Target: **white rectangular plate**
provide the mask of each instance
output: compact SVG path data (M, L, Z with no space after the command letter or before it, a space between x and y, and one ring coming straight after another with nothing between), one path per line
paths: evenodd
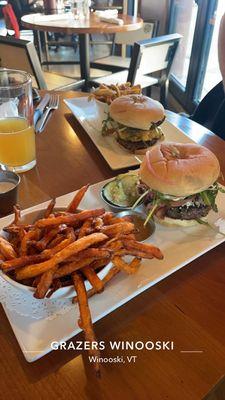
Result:
M134 155L118 144L115 137L105 136L103 137L101 133L102 121L106 118L108 107L108 105L95 100L88 101L88 97L79 97L81 98L65 99L64 101L84 129L106 161L111 168L111 169L116 170L133 166L140 165ZM193 142L184 132L176 127L166 120L161 126L165 136L165 140L168 141L184 143L189 143ZM142 158L143 156L138 155L138 158Z
M127 302L142 292L179 269L221 243L225 240L224 236L219 234L207 227L201 225L190 228L169 228L157 225L156 230L150 241L158 246L164 252L164 260L144 260L140 269L135 275L128 276L121 272L115 279L111 281L102 294L96 295L89 300L93 321L95 322ZM10 311L5 308L5 311L21 348L27 361L31 362L40 358L51 351L51 342L56 341L67 340L80 332L77 322L78 316L78 308L75 304L72 310L52 320L41 319L37 320L19 315L15 312ZM81 208L97 208L105 205L101 199L99 193L104 182L95 185L91 186L84 200L81 204ZM217 227L220 231L225 232L225 225L224 194L219 193L217 201L219 213L210 212L209 218L209 222ZM66 206L71 200L74 194L71 193L57 198L57 206ZM0 229L7 225L12 220L12 216L0 219ZM42 209L46 202L32 208L31 210Z

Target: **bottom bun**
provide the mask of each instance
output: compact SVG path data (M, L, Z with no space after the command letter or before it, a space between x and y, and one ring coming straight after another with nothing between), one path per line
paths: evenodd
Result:
M195 219L187 220L182 220L166 217L163 219L157 218L155 215L154 217L154 221L162 225L169 227L171 226L190 227L198 225L200 225ZM208 221L207 220L206 216L205 218L201 218L201 220L206 221Z

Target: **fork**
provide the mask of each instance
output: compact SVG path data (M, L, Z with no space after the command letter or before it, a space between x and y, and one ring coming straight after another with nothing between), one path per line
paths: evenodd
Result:
M36 133L41 133L44 129L47 122L49 120L50 112L54 110L58 109L59 103L59 95L51 95L50 98L48 105L46 108L45 112L44 112L42 117L37 121L36 128Z

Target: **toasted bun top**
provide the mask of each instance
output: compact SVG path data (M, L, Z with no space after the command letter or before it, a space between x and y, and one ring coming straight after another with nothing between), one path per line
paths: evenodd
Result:
M140 177L143 182L151 188L164 194L185 197L199 192L205 190L217 180L220 173L220 167L218 159L216 157L211 151L204 147L196 144L185 144L169 142L164 142L158 145L155 145L152 149L147 151L144 159L140 167Z
M144 130L148 130L152 123L156 123L164 119L165 114L163 106L159 102L152 99L146 96L133 94L135 95L128 95L119 97L114 100L111 104L109 108L109 113L112 118L119 123L123 125L135 128Z

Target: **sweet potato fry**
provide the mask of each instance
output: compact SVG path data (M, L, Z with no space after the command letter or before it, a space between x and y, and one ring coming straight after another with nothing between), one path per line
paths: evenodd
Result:
M71 240L71 242L75 241L76 239L76 237L73 227L68 227L66 230L66 237Z
M44 216L46 218L48 218L53 211L55 206L56 200L54 199L52 199L48 205L45 211Z
M80 240L80 238L89 234L90 234L92 229L91 228L93 220L92 218L85 220L79 231L78 237Z
M51 257L64 249L68 246L73 242L73 238L72 237L69 237L65 238L59 243L55 246L50 249L47 249L43 251L43 254L45 254L50 257Z
M60 278L64 276L68 275L77 270L89 265L94 261L100 259L107 259L109 260L110 253L109 252L104 250L100 250L97 252L92 252L88 253L85 249L82 253L86 253L86 257L82 254L80 256L78 254L76 259L75 257L73 262L69 262L65 264L58 268L54 276L54 278ZM86 249L89 250L98 250L96 249Z
M132 222L132 218L129 216L125 216L123 217L113 217L110 222L110 225L121 223L128 222Z
M13 247L12 246L5 238L1 237L0 238L0 250L1 254L5 257L6 260L10 260L16 258L17 255Z
M79 189L79 190L75 195L72 201L67 208L67 211L73 213L76 211L87 190L88 190L89 184L88 184Z
M53 280L54 274L57 268L57 265L51 269L43 273L37 286L34 295L34 297L40 299L44 298L49 289L51 285Z
M138 267L140 266L141 260L138 258L134 258L131 263L128 263L123 260L120 256L114 256L112 260L113 263L118 269L123 271L129 274L133 274L137 272Z
M88 101L90 101L93 99L97 99L97 100L107 104L110 105L114 99L121 96L135 94L140 94L142 90L140 85L131 86L131 84L127 82L127 83L123 84L119 84L113 85L115 84L108 85L102 84L96 89L92 92L90 94L88 97Z
M93 226L94 226L93 229L99 231L100 231L102 227L104 224L102 218L98 217L94 219Z
M160 249L153 245L149 244L141 243L134 240L124 239L123 238L123 243L126 249L131 250L136 250L141 252L144 253L152 255L156 258L161 260L162 258L163 260L163 255Z
M67 264L67 263L60 267L60 269L59 267L55 273L54 278L61 278L65 276L69 275L75 271L80 269L90 264L96 259L92 257L89 258L79 259L76 261L71 262Z
M111 212L106 212L102 215L101 219L102 218L104 225L108 225L110 224L113 217L113 213Z
M68 227L64 224L62 224L52 229L45 233L45 234L40 240L35 243L35 246L38 250L43 251L52 240L60 233L64 231Z
M42 253L41 254L37 254L33 255L19 257L5 262L1 263L0 267L3 271L8 272L21 267L31 264L40 262L48 259L47 255L46 255Z
M77 261L86 258L94 258L98 259L101 258L110 257L110 251L109 249L97 248L88 248L75 255L66 259L66 263Z
M16 278L19 280L37 276L51 269L56 265L70 257L72 255L76 254L81 251L93 245L106 239L107 238L104 234L100 233L95 233L84 237L70 244L65 248L57 253L50 259L44 262L37 264L30 265L20 269L16 274Z
M37 241L40 237L41 232L40 229L35 229L24 233L23 237L21 241L20 254L21 256L26 255L27 255L28 251L28 247L29 241L33 240Z
M118 223L115 223L115 224L102 227L101 232L106 234L107 236L112 237L113 237L119 234L123 234L130 233L134 231L134 226L132 223L128 222L122 222Z
M138 257L139 258L152 259L155 257L151 254L146 253L133 249L125 249L123 248L115 252L115 255L121 256L130 255Z
M106 266L110 261L110 259L108 258L100 258L102 259L98 259L92 262L90 265L94 270L97 270L104 266Z
M125 239L136 240L135 238L135 234L133 233L131 233L127 235L126 234Z
M82 278L78 273L74 272L72 276L75 289L77 293L78 303L80 312L80 316L81 326L84 332L85 338L85 340L91 343L96 341L92 323L90 310L89 308L87 295L84 283ZM97 360L99 359L99 354L100 356L99 350L96 349L91 347L91 351L90 349L89 352L91 356L97 356ZM98 360L94 365L95 371L97 376L100 377L100 362L99 364Z
M109 271L105 277L104 277L102 281L104 286L115 276L120 272L120 268L119 270L116 266L113 266ZM94 288L91 288L87 293L88 298L92 297L96 292ZM77 297L76 295L73 299L73 303L76 303L77 301ZM98 259L97 263L99 261ZM92 266L94 264L93 262Z
M120 250L123 246L123 244L121 240L120 239L120 235L118 235L116 236L102 245L101 248L103 248L108 250L115 251L113 252Z
M21 216L21 209L19 205L17 203L14 207L13 205L14 215L14 219L12 223L12 225L18 225L20 224Z
M62 234L57 234L55 238L47 245L47 249L50 249L56 246L65 239L65 236Z
M103 281L104 285L108 283L113 277L119 273L119 269L117 267L113 266L109 271L105 277L104 276Z
M12 224L8 226L3 228L3 232L4 231L10 234L12 233L13 234L18 234L21 229L23 229L27 231L28 230L34 228L34 225L29 224L31 225L22 224L18 225Z
M71 239L67 238L67 239L62 240L58 245L50 249L46 249L46 250L39 254L32 255L19 257L11 260L6 261L0 264L0 268L4 271L7 272L23 267L28 266L32 264L41 262L47 260L53 256L55 254L63 249L71 243Z
M135 257L131 262L129 265L130 265L130 267L133 271L133 273L136 273L139 268L141 264L141 258L137 257Z
M83 221L89 218L99 216L103 214L105 210L103 209L98 209L94 210L85 210L80 212L80 213L68 215L64 215L56 217L38 220L35 225L39 228L43 228L63 224L72 225L78 222Z
M104 288L104 284L103 283L98 276L94 270L89 266L85 266L87 267L82 268L82 270L81 270L84 275L88 280L91 284L94 289L95 289L96 293L98 293L102 292Z
M46 297L49 298L50 298L55 291L62 287L62 284L60 280L58 279L54 279L52 283L52 287L50 291L47 293ZM72 282L69 283L72 284Z
M33 279L32 286L33 287L37 287L37 286L39 283L42 276L43 275L41 275L37 276L37 277Z
M74 213L70 213L66 211L55 211L57 212L53 212L55 213L51 215L53 216L57 216L68 215L70 215Z

